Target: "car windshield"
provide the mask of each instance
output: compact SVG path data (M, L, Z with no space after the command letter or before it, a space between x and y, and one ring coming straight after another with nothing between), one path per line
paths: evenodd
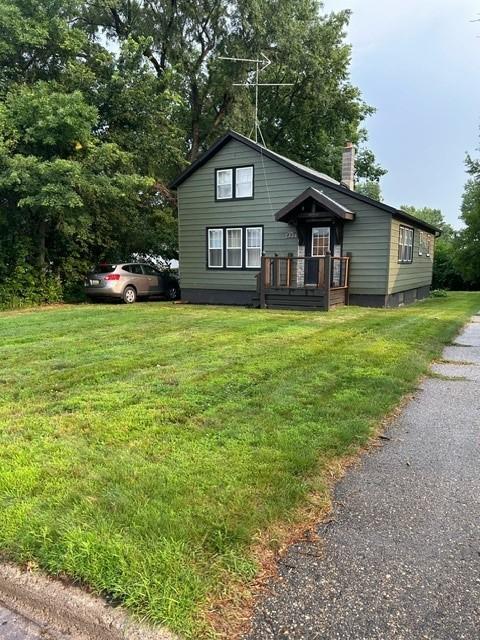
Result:
M107 264L100 264L95 267L95 273L102 273L104 274L113 272L115 270L117 265Z

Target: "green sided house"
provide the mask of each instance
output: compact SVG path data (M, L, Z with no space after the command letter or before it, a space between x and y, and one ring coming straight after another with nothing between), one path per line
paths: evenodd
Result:
M327 309L347 303L371 306L396 306L426 297L431 287L434 239L439 233L438 229L402 211L354 192L354 148L347 144L342 159L342 182L338 181L271 151L250 139L231 131L226 134L182 173L172 184L178 196L180 282L183 300L194 303L236 304L266 307Z

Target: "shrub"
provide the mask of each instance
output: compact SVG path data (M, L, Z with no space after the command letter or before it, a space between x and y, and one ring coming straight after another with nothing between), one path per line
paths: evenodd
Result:
M4 308L12 308L49 303L62 302L63 292L62 284L58 276L50 273L46 273L29 265L16 265L13 271L4 282L0 283L0 306Z

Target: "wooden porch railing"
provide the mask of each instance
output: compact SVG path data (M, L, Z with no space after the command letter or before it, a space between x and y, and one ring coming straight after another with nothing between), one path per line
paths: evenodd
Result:
M335 257L328 254L323 257L300 257L286 256L262 257L261 268L258 278L260 301L260 306L265 308L265 299L269 292L275 291L277 294L302 289L306 291L316 290L324 295L326 308L330 308L330 292L345 290L344 300L348 304L348 289L350 256Z

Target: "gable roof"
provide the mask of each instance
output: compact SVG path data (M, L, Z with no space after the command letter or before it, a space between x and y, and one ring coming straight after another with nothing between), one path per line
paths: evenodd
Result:
M262 155L287 168L295 173L312 181L341 193L359 201L364 202L389 213L396 218L424 229L437 235L441 233L439 228L423 221L403 211L351 190L338 181L323 173L317 171L270 150L250 139L234 131L230 130L219 139L215 143L184 170L170 185L170 189L176 189L191 175L206 163L228 143L233 140L245 145Z
M345 220L352 220L356 217L354 213L322 192L313 187L309 187L302 193L276 213L275 218L278 221L286 221L291 213L292 213L307 200L311 199L318 204L323 207L336 216Z

